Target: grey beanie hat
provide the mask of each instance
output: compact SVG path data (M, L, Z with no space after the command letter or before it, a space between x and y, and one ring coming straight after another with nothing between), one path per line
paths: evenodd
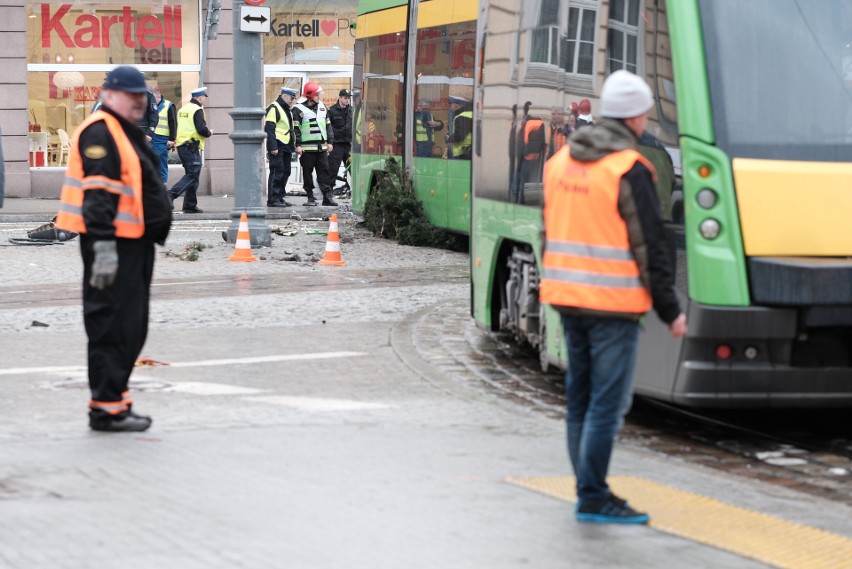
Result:
M636 117L642 115L651 109L654 103L652 91L645 81L636 75L624 70L618 70L610 75L604 82L601 95L601 105L600 114L604 117L620 119Z

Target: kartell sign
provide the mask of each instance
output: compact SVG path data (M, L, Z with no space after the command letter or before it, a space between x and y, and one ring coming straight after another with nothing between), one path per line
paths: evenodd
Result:
M88 13L70 14L74 4L41 4L35 11L40 14L41 32L41 47L45 49L64 48L101 48L120 47L113 45L118 37L125 48L152 50L180 49L183 45L182 28L182 9L180 5L162 7L162 14L138 15L132 6L115 7L107 14Z

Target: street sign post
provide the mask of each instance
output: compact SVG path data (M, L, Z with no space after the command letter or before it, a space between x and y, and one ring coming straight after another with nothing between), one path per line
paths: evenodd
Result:
M247 214L251 246L270 246L271 235L266 216L266 210L261 201L264 188L265 155L264 148L266 134L262 128L265 111L263 97L262 54L262 42L263 24L269 32L269 8L250 7L242 5L239 10L233 9L233 46L234 107L230 114L234 123L234 130L228 135L234 144L234 209L230 212L231 224L226 233L228 243L235 243L239 229L242 212ZM245 21L246 10L250 17ZM243 25L252 26L248 30Z
M249 6L240 6L240 31L251 33L269 33L271 28L271 10L269 7Z

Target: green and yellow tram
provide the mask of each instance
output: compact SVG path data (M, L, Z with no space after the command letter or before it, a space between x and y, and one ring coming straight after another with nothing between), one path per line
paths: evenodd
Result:
M562 141L566 123L593 121L603 80L612 71L625 68L647 79L656 99L640 150L655 163L661 212L667 227L680 295L688 310L689 334L675 342L653 314L645 319L637 364L636 393L694 407L793 407L852 406L852 167L852 0L499 0L480 0L464 27L476 20L475 67L459 76L473 78L470 226L461 211L467 194L461 174L450 184L449 169L465 161L448 157L419 159L414 153L413 111L418 84L419 30L391 26L378 35L359 29L376 54L391 44L405 52L397 68L374 68L368 49L363 60L363 84L396 85L387 95L404 115L399 123L400 155L413 170L417 191L435 224L471 232L472 317L484 328L503 330L539 350L543 365L568 366L557 313L538 302L541 237L541 165ZM410 1L394 8L412 18L434 4L469 10L472 2ZM447 57L423 76L444 78L448 97L453 75ZM381 154L360 154L362 173L376 172ZM369 174L356 179L356 208L369 190ZM450 37L438 24L437 52L443 54ZM401 34L397 44L388 39L392 32Z

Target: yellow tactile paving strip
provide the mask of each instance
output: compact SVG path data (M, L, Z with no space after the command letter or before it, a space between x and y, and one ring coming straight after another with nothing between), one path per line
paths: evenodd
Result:
M614 493L630 501L631 506L652 516L650 526L658 530L761 561L780 568L791 569L852 569L852 540L837 534L790 522L758 512L730 505L717 500L636 477L618 476L607 479ZM575 483L573 477L512 477L508 482L570 502L576 502Z

